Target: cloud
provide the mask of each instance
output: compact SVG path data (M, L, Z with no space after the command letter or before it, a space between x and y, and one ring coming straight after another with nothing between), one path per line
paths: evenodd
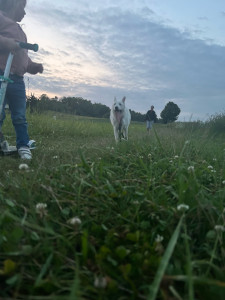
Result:
M194 118L203 118L209 113L217 112L223 108L225 89L224 81L225 75L225 47L214 44L208 40L193 39L190 31L182 32L175 28L169 27L158 21L153 11L145 7L138 12L115 7L92 10L70 10L44 6L34 6L30 5L30 16L27 20L33 25L38 23L41 28L46 29L47 38L43 40L44 46L35 60L43 61L45 65L45 73L40 76L32 77L31 89L42 90L47 94L79 96L111 106L111 102L114 96L126 96L131 109L140 112L145 112L153 102L158 113L162 110L167 102L171 100L180 105L182 113L181 118L194 115ZM34 34L38 37L38 32Z

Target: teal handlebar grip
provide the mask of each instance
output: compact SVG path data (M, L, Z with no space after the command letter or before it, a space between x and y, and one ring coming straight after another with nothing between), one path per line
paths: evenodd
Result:
M19 46L22 48L30 50L34 50L32 51L37 52L39 48L38 44L33 44L21 42L19 42Z

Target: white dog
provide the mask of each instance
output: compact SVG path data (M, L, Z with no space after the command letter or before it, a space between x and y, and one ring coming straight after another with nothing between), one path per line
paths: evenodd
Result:
M128 140L128 128L130 124L131 119L131 115L129 110L125 105L125 101L126 97L123 97L123 99L119 101L118 101L115 96L114 101L110 113L110 119L114 130L114 134L116 142L117 142L123 138L127 140Z

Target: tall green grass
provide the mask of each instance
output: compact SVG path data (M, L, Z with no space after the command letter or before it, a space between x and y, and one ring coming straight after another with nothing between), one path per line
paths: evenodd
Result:
M33 158L26 169L21 169L21 162L17 156L0 157L1 172L0 177L0 274L1 286L0 299L30 299L34 300L63 299L188 299L193 300L224 299L225 291L225 242L224 238L225 222L224 208L225 190L225 148L223 136L211 135L206 126L195 128L186 124L184 128L173 126L156 125L148 136L144 124L132 123L129 129L129 141L115 144L112 127L108 120L89 119L56 114L56 120L51 113L43 115L28 115L30 137L36 141L37 149L33 150ZM11 125L8 120L3 131L12 145L15 138Z
M207 120L205 125L209 128L210 132L211 132L217 135L220 134L225 134L225 112L220 112L222 113L215 114L213 115Z

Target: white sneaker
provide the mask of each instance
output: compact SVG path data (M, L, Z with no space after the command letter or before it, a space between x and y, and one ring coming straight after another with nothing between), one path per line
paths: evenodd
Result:
M32 155L30 150L29 148L24 146L25 147L21 147L18 149L18 153L21 159L25 159L28 160L32 159Z

